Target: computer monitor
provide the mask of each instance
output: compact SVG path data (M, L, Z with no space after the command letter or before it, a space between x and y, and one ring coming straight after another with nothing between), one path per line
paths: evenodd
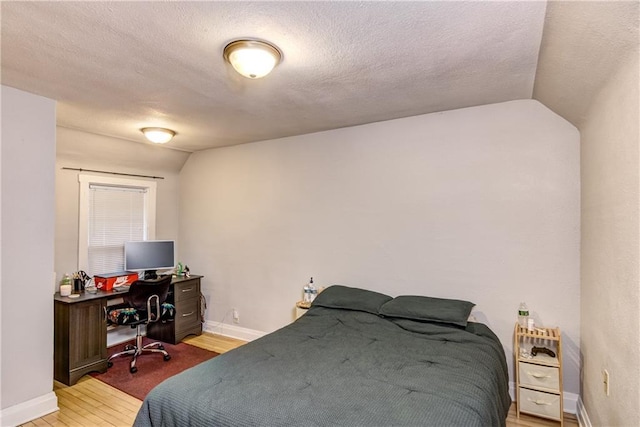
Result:
M175 268L175 242L171 240L146 240L148 241L125 242L124 249L125 256L124 267L126 271L144 271L144 278L151 279L156 277L156 270L171 269Z

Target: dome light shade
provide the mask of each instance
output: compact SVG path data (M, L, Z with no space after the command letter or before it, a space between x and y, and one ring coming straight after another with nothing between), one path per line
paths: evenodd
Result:
M141 131L148 140L154 143L163 144L168 142L175 136L175 132L169 129L156 127L150 127L148 128L142 128Z
M282 56L279 50L274 46L266 42L255 40L237 40L228 44L224 49L223 55L226 61L230 63L237 72L243 76L251 79L255 79L263 77L270 73L273 69L281 60Z

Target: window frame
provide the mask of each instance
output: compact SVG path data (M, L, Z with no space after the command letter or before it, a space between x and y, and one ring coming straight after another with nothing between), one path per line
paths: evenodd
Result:
M79 223L78 246L78 270L86 271L89 265L88 256L89 243L88 239L90 187L92 185L97 185L145 189L144 205L146 232L147 240L155 240L156 232L156 211L157 183L153 181L135 179L107 177L83 174L79 174L78 179L80 188L79 201Z

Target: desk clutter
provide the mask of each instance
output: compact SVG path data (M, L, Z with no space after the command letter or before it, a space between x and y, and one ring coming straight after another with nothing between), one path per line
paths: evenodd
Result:
M117 272L96 274L93 278L84 271L79 271L72 274L65 273L59 284L59 291L61 296L68 297L86 292L94 295L98 290L105 291L126 291L133 282L144 277L136 272L130 271L121 271ZM189 278L191 274L188 266L179 261L173 269L159 275L169 275L179 278Z
M59 291L62 296L73 297L73 295L77 295L85 291L85 287L91 283L92 283L92 278L83 271L79 271L70 275L69 273L65 273L60 282L59 286Z

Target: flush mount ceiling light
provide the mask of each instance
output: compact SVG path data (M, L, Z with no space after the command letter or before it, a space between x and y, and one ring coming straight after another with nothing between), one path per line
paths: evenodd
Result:
M226 61L228 61L239 74L251 79L255 79L263 77L270 73L275 66L281 61L282 56L278 48L269 43L257 40L246 40L237 40L230 43L224 48L223 55Z
M175 132L169 129L156 127L150 127L148 128L142 128L141 131L148 140L154 143L163 144L168 142L175 136Z

